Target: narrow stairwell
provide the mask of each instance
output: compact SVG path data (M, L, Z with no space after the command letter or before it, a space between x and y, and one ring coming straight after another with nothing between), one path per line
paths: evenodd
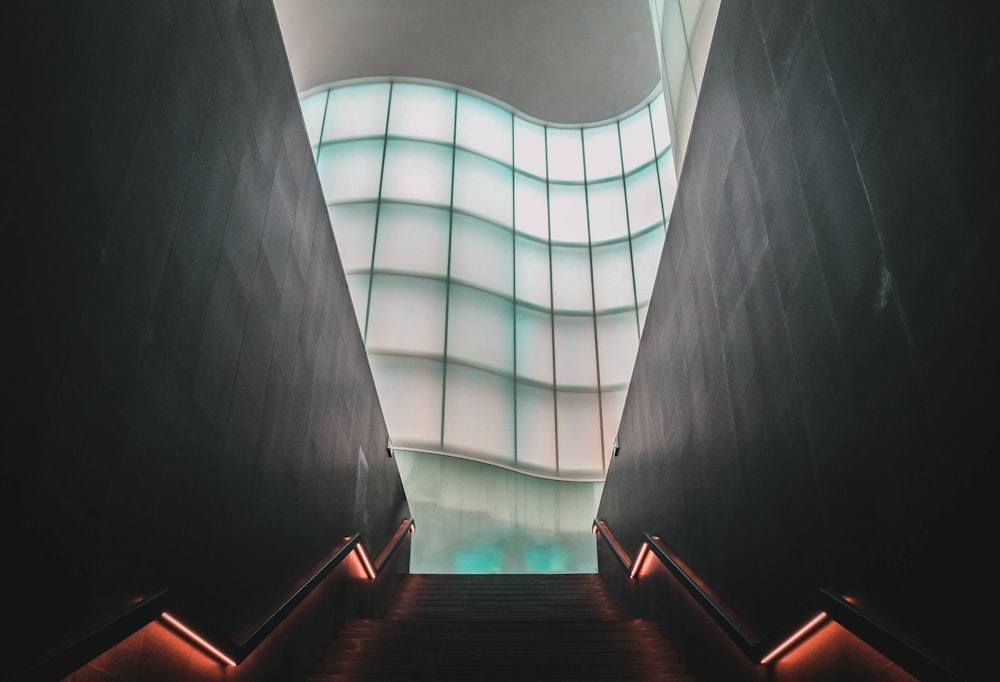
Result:
M418 574L405 576L385 619L351 621L341 630L308 682L363 680L420 680L477 681L577 680L693 682L684 665L652 621L624 619L598 575L440 575Z

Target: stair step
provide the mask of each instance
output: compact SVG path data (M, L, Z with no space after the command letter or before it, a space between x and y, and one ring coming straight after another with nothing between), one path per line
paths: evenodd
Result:
M454 680L473 681L636 680L668 682L694 682L685 665L654 622L624 618L597 574L578 575L460 576L438 575L405 575L385 619L359 619L345 624L310 677L309 682Z

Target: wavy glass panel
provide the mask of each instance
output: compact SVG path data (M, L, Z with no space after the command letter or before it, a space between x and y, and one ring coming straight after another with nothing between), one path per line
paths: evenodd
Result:
M597 393L556 391L559 469L562 474L568 476L599 476L603 469L601 427L599 399Z
M446 374L444 436L444 442L449 449L459 454L478 456L486 460L510 465L514 464L515 439L514 428L514 381L492 373L456 364L449 364Z
M601 315L596 317L597 338L601 386L626 386L630 380L639 341L634 310L624 312Z
M320 139L321 132L326 106L328 91L325 90L303 98L300 102L304 122L307 135L311 145L315 149Z
M449 207L451 199L452 149L436 144L399 140L389 140L386 146L385 163L382 184L382 199L408 202L429 203Z
M369 273L371 266L371 259L374 240L377 205L373 202L333 205L329 207L329 215L345 272L349 274L360 272Z
M549 219L547 185L543 182L516 172L514 180L515 199L514 204L515 228L520 232L531 235L543 240L549 240Z
M648 110L643 108L620 122L623 167L626 174L655 158L654 148Z
M516 391L518 465L526 471L550 472L556 469L555 394L551 388L539 388L518 383Z
M656 228L633 240L633 255L635 267L635 279L636 291L640 293L638 303L642 305L648 303L658 268L665 238L665 231L661 228Z
M586 315L576 316L554 314L553 321L556 386L561 387L570 387L595 389L598 385L597 374L597 362L594 333L594 318Z
M593 313L593 301L591 285L590 250L582 246L565 246L554 245L551 247L553 302L555 311Z
M455 157L453 209L464 211L509 227L513 226L513 180L511 168L478 155L461 150L456 150Z
M481 459L528 473L560 479L601 479L627 382L665 234L663 217L673 198L670 148L664 120L666 109L659 94L622 120L575 127L545 125L498 103L449 85L401 80L385 82L332 85L325 114L317 163L352 295L396 446ZM315 137L322 91L303 100L303 112ZM401 371L408 380L380 376Z
M382 164L383 144L382 140L362 140L328 144L324 144L319 150L317 160L317 169L324 195L328 203L333 203L366 199L376 199L379 195L379 184Z
M546 384L553 384L553 349L552 314L547 311L538 311L518 304L515 311L516 349L516 368L518 377Z
M435 360L368 353L380 401L387 423L392 424L392 438L416 444L432 449L439 449L441 442L441 400L426 400L426 395L440 395L444 378L444 362Z
M444 209L408 204L386 203L380 207L378 221L378 244L375 254L375 270L428 275L446 279L448 275L448 263L450 224L450 213ZM335 228L339 244L339 230Z
M442 142L451 145L453 141L454 129L455 93L436 86L410 83L398 83L393 86L391 109L389 116L389 135Z
M455 214L453 218L452 239L452 253L458 256L452 259L451 270L451 277L453 281L466 283L501 295L508 300L512 300L514 283L513 236L510 231L495 224L460 214Z
M597 247L592 250L593 260L594 293L596 312L625 308L635 309L635 295L630 246L628 240Z
M663 221L663 208L660 201L660 188L656 165L650 165L627 177L625 182L627 195L629 218L632 234Z
M372 277L371 286L371 299L366 342L369 351L375 351L433 355L443 354L444 342L446 299L446 283L419 277L380 274Z
M548 176L550 180L580 182L584 182L583 152L580 128L565 129L548 127L546 131L547 135L547 150Z
M549 188L549 209L551 233L551 240L556 243L588 244L588 221L586 192L583 185L569 185L551 184Z
M612 123L601 126L584 129L584 138L585 160L587 182L591 183L613 177L619 177L623 174L617 123Z
M512 162L513 145L512 114L491 103L464 93L459 93L456 129L456 145L483 154L508 165Z
M385 134L390 87L389 83L366 83L344 88L333 88L329 92L322 138L322 142L372 136L383 137Z
M546 143L545 128L540 125L515 117L514 122L514 165L525 172L541 178L547 177L546 162Z
M589 222L591 243L596 245L602 242L627 237L629 233L629 227L628 214L626 208L624 186L620 177L607 181L589 184L587 190L587 200L589 212Z
M455 360L493 370L512 377L514 369L513 305L509 300L461 285L452 285L449 294L448 335L447 360Z

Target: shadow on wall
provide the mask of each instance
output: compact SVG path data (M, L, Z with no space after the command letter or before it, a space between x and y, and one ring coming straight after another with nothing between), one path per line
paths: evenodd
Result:
M413 538L410 569L412 573L474 574L499 573L588 573L597 571L596 547L590 527L603 484L557 481L529 476L490 465L450 457L410 451L395 451L409 504L421 530Z

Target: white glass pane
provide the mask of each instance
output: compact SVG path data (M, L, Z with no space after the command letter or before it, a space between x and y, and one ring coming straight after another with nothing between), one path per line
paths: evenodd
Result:
M370 278L369 274L347 274L347 280L356 316L359 324L359 329L364 332L367 310L368 293Z
M624 185L621 178L609 181L597 183L588 185L588 195L589 219L591 243L598 243L609 240L622 238L628 236L628 222L626 210Z
M375 275L372 282L371 301L368 326L367 344L369 351L389 351L405 353L426 354L440 356L443 352L444 342L446 287L444 283L424 278L393 275Z
M564 312L576 311L593 312L593 306L589 250L585 247L570 247L552 246L552 285L555 310Z
M624 387L630 381L638 345L638 335L635 312L631 310L626 312L596 316L601 386L615 386Z
M458 99L456 142L459 146L482 153L507 164L511 164L512 146L512 114L495 105L460 92Z
M393 87L389 120L389 135L432 140L452 144L455 106L455 91L423 84L397 83Z
M524 120L515 118L514 123L514 165L519 169L544 179L547 175L546 167L545 129L541 126Z
M633 256L635 264L636 291L640 304L647 303L649 299L655 279L663 247L665 232L661 229L656 229L633 240Z
M626 173L652 160L655 155L648 113L645 108L638 111L620 123L620 130L622 146L622 156Z
M680 13L680 8L678 2L667 2L665 6L661 32L662 46L666 85L670 91L670 99L673 103L675 118L678 110L678 101L683 74L689 67L688 43Z
M560 474L568 477L577 476L599 476L603 475L600 410L597 393L556 392L557 408L559 468Z
M661 195L668 222L672 208L676 195L677 185L677 181L675 167L671 152L667 152L658 162L659 174L659 178L661 185Z
M584 130L584 142L585 148L587 181L592 182L603 179L622 175L622 168L617 124L613 123Z
M657 155L662 154L670 145L670 138L667 120L665 98L663 94L654 98L649 107L651 116L654 141Z
M519 468L530 470L543 470L554 471L556 466L555 443L555 404L553 391L519 384L517 388L517 460Z
M597 374L594 329L594 318L590 316L570 316L557 314L553 316L554 327L556 383L557 387L587 387L596 389L598 385Z
M690 52L690 56L697 81L697 90L700 91L706 63L719 11L721 0L705 0L702 4L695 26L688 28Z
M389 432L396 446L405 444L415 448L419 446L435 449L440 448L441 416L441 395L443 384L443 362L423 359L373 354L369 356L376 387Z
M353 272L371 271L371 257L375 234L376 203L352 204L334 205L329 207L330 218L338 248L345 271L349 274Z
M383 270L447 277L449 240L449 212L442 209L406 204L394 204L386 203L381 206L379 217L378 238L375 254L375 270Z
M588 244L587 206L584 185L565 185L551 184L549 190L551 237L553 242L559 242L583 244Z
M549 239L548 218L548 202L546 184L518 173L515 176L515 226L518 231L536 236L545 240Z
M387 145L384 175L382 185L382 198L404 201L426 202L444 206L450 206L451 186L452 150L437 144L408 141L390 140Z
M638 309L640 330L640 338L641 336L641 331L644 327L645 321L648 311L649 305L643 305Z
M630 246L628 241L593 248L593 263L595 304L598 312L625 307L635 308L635 299Z
M512 172L510 168L475 154L456 149L455 164L455 180L453 204L455 209L462 210L488 219L509 227L513 227L513 215Z
M323 90L301 100L300 105L307 134L310 143L314 146L319 142L327 98L327 91Z
M609 463L613 453L613 444L619 429L622 414L627 394L627 389L617 391L604 391L601 395L601 403L603 422L604 448L605 462Z
M494 224L456 213L453 217L451 270L452 279L480 287L507 297L513 297L513 271L514 265L512 236L511 232Z
M514 425L514 386L512 381L487 372L449 363L447 370L446 381L444 438L446 448L490 460L513 465L515 444Z
M362 199L377 199L382 161L383 142L379 140L367 140L323 145L320 149L317 161L317 170L327 202L347 201Z
M626 178L626 185L630 228L633 234L663 220L663 213L660 195L659 181L655 164L651 165L638 172Z
M531 309L518 305L516 309L516 342L517 376L549 384L553 384L552 322L550 313Z
M448 360L459 360L507 374L513 374L513 303L499 297L460 285L452 285L448 305Z
M383 137L386 129L387 108L390 88L389 83L373 83L347 86L330 90L329 98L326 110L326 119L323 129L323 141L356 137L373 136Z
M581 134L579 129L547 128L548 168L550 180L577 181L581 183L584 179Z
M548 244L535 241L519 236L515 236L515 293L518 300L535 304L549 310L552 304L551 296L550 257Z

